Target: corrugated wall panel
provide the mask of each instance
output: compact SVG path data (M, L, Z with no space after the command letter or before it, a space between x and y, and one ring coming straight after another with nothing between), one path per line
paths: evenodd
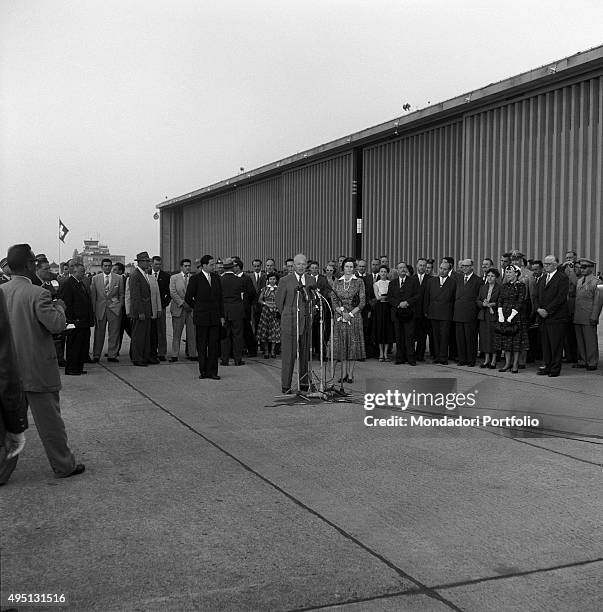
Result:
M394 141L366 148L364 154L363 206L364 216L363 255L367 259L386 253L393 265L403 259L412 262L420 255L437 257L454 253L454 246L460 240L464 227L461 202L462 181L461 177L462 159L462 122L456 122L420 133L402 137Z
M563 257L567 249L575 249L579 253L601 259L601 149L603 140L601 76L465 117L465 213L467 228L460 255L465 253L477 260L490 255L496 262L501 252L517 247L530 257L541 258L550 252ZM499 143L491 144L492 134Z
M282 207L279 213L283 221L283 230L280 254L283 259L301 251L309 257L316 259L324 266L327 260L341 254L354 255L355 217L352 208L352 154L350 153L297 169L282 173Z

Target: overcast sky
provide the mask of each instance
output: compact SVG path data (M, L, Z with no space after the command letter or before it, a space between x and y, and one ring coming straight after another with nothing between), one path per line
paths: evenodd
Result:
M0 0L0 253L16 242L29 242L35 250L58 260L58 216L70 230L60 255L64 260L90 236L107 243L113 253L126 255L129 262L140 249L158 253L158 222L152 220L156 204L237 174L241 166L248 170L402 115L403 103L421 108L603 43L603 3L599 0L531 1L277 0L272 1L135 0Z

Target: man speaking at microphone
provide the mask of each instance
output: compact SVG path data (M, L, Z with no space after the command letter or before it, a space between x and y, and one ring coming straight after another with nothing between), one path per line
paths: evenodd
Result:
M307 261L305 254L299 254L294 257L294 272L282 278L279 283L276 294L276 304L281 316L281 355L282 359L281 382L282 392L286 394L291 392L291 384L296 357L299 349L299 361L298 366L300 385L300 392L309 390L308 369L308 357L311 328L311 295L316 289L316 282L312 276L306 273Z

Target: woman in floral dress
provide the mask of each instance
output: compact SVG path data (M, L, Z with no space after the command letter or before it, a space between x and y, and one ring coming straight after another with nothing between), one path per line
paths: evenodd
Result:
M267 359L270 357L275 358L275 350L276 344L280 342L281 331L279 314L276 305L275 298L278 281L277 273L268 273L267 279L267 283L260 293L257 304L261 305L262 309L258 326L257 337L258 341L261 342L264 348L264 358Z
M338 279L334 281L332 286L331 301L334 313L334 334L332 340L335 359L342 362L342 376L339 382L346 382L353 383L355 360L366 358L361 311L365 305L365 286L363 280L354 275L355 260L347 257L342 263L343 267L343 275Z

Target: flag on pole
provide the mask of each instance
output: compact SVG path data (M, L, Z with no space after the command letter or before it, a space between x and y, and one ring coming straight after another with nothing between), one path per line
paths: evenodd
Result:
M63 223L59 217L59 240L63 242L64 244L66 235L69 231L69 230Z

